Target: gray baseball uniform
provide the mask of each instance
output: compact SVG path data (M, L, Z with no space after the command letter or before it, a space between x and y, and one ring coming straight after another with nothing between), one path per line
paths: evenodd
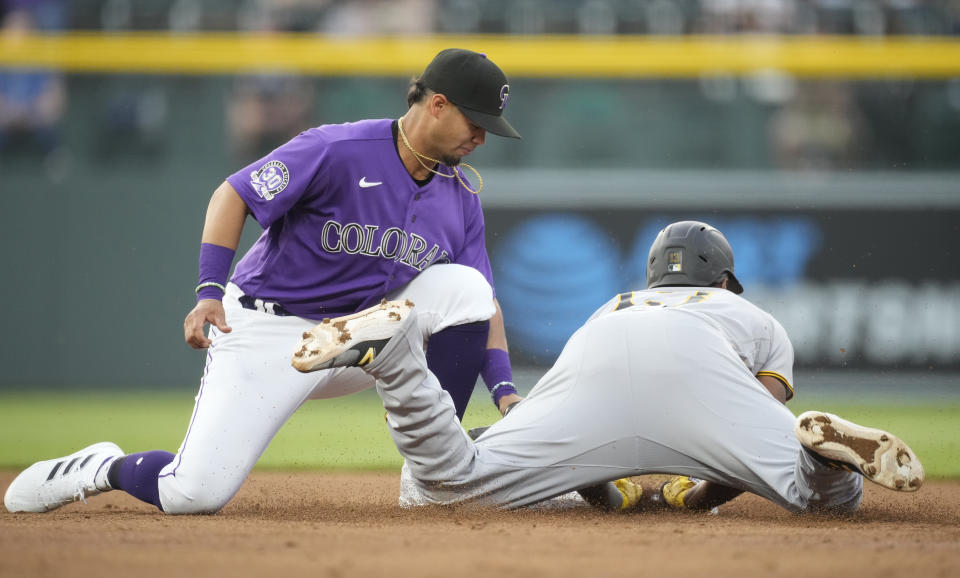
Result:
M444 503L465 502L512 507L527 505L577 489L628 476L659 473L690 475L761 495L794 512L813 506L859 506L863 479L857 474L827 468L803 452L794 434L794 416L757 381L756 374L773 375L789 386L792 380L793 349L782 326L768 314L726 289L677 287L624 293L606 304L570 338L558 360L517 408L472 443L455 418L449 399L423 364L422 337L415 322L408 318L400 332L365 370L375 376L395 443L407 462L406 503Z

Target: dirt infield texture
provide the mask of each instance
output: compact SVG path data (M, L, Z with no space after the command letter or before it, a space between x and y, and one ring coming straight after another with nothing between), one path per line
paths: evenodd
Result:
M118 491L45 514L0 514L0 577L93 576L249 576L382 577L521 576L527 577L668 576L741 577L745 576L944 577L960 575L960 482L929 482L916 494L897 494L869 484L860 514L850 519L793 515L755 496L742 496L713 515L684 512L658 512L618 515L574 505L508 512L459 508L400 509L396 506L397 474L254 473L234 500L217 516L168 517ZM0 487L5 491L15 473L0 472Z

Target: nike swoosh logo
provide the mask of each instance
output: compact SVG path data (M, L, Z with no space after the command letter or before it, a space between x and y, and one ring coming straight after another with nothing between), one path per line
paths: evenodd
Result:
M379 181L375 182L367 181L365 176L360 179L359 184L360 188L368 188L378 186L383 183Z

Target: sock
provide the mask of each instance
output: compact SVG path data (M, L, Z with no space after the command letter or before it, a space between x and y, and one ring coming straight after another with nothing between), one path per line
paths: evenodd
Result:
M153 505L162 510L159 498L158 478L160 471L174 459L175 455L165 451L150 451L128 455L117 459L110 465L107 477L110 486L115 489L119 489L142 501Z
M431 336L428 343L426 354L428 368L437 378L442 388L448 392L453 400L458 419L462 419L480 373L486 348L489 326L489 321L473 323L449 327Z
M101 464L94 476L94 484L97 489L102 492L109 491L113 489L109 482L108 475L111 467L114 462L121 459L125 456L120 456L118 457L110 458Z

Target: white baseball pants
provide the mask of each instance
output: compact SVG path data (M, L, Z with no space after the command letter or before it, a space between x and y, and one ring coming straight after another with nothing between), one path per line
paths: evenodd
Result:
M222 333L211 327L212 344L208 351L206 365L187 434L172 463L162 470L159 477L159 494L164 513L215 513L233 497L274 436L295 411L307 400L348 395L374 386L374 378L357 368L340 368L304 374L294 370L289 360L303 333L317 322L293 316L284 317L242 308L238 301L240 289L231 283L223 301L231 333ZM419 334L421 352L424 338L447 327L489 319L495 311L491 287L480 273L471 268L453 264L430 266L406 286L391 295L389 299L410 299L418 309L418 325L410 332Z

